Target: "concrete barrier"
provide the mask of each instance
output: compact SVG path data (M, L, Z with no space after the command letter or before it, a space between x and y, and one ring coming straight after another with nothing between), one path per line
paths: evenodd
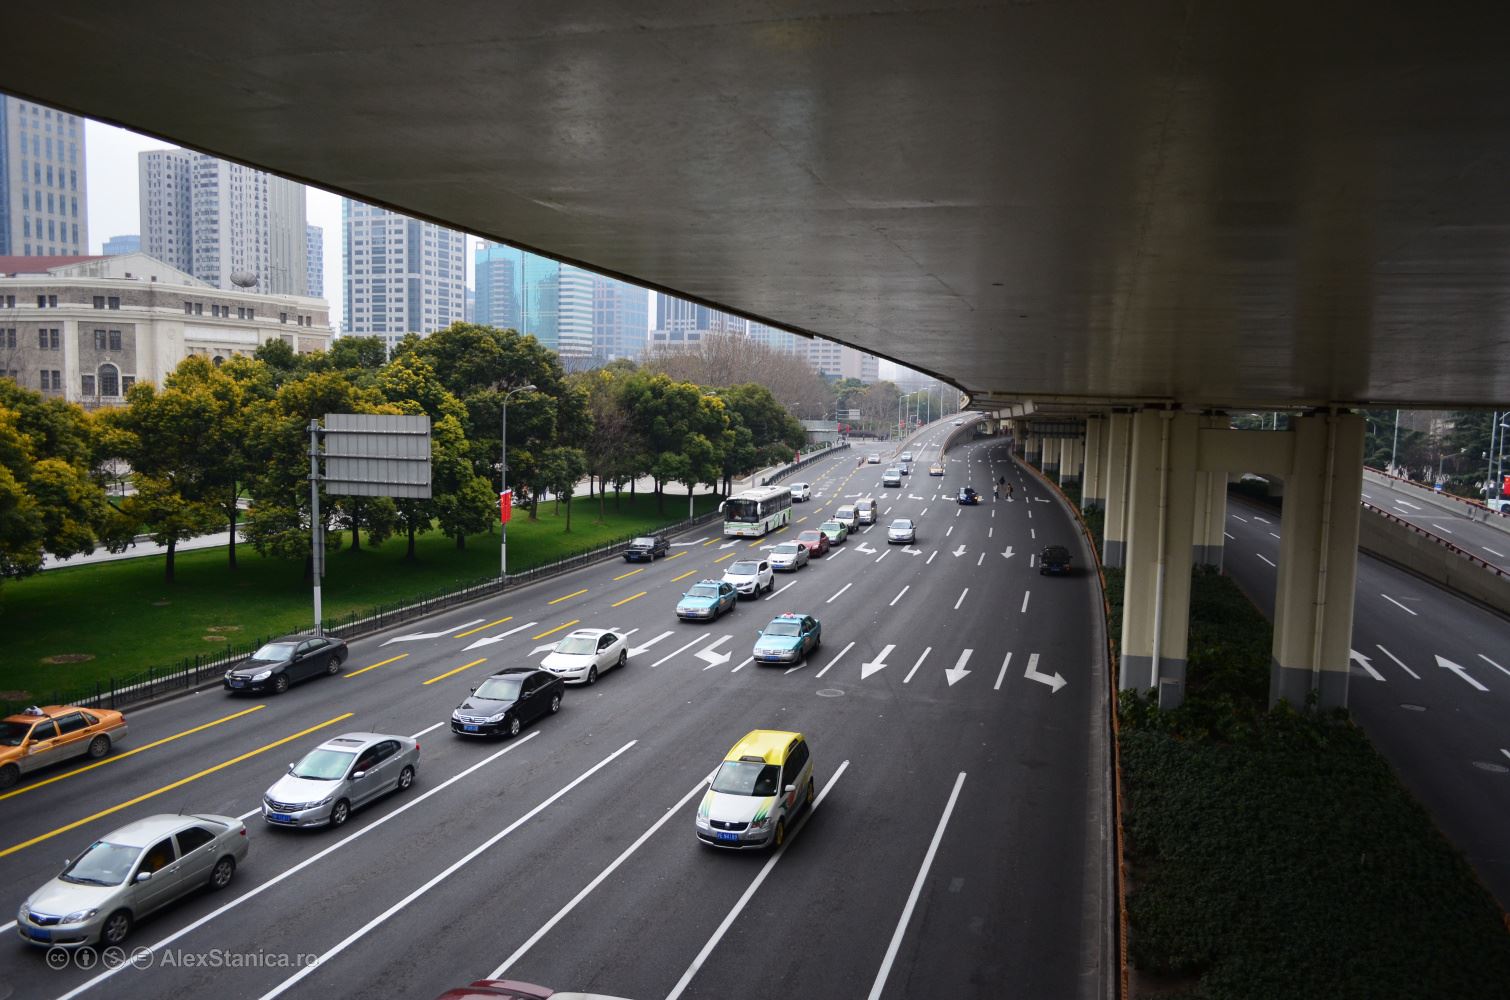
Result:
M1363 503L1360 513L1359 534L1359 549L1405 569L1504 615L1510 615L1510 575L1434 534L1419 528L1369 503Z

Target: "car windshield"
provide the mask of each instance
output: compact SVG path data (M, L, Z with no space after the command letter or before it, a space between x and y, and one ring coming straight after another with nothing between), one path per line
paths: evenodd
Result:
M727 572L732 575L742 576L747 575L755 575L757 572L757 564L755 561L741 560L731 564Z
M596 636L588 635L573 635L565 638L556 645L554 652L563 654L586 655L596 653L597 641Z
M821 526L821 530L832 531L837 531L842 525L836 521L826 521Z
M517 700L523 682L517 677L491 677L484 681L474 692L474 696L480 699L500 701L512 701Z
M853 516L855 512L855 508L851 506L842 506L835 511L836 518L844 518Z
M713 791L722 793L751 796L771 796L777 793L779 777L779 766L772 764L742 761L724 761L715 777L712 786Z
M705 598L715 598L719 596L718 588L714 585L710 584L704 585L695 585L688 591L686 596L690 597Z
M3 721L0 725L0 745L11 746L19 746L31 729L32 723L22 723Z
M285 660L292 657L296 644L291 642L275 642L265 644L252 654L251 659L267 661Z
M632 540L631 545L638 547L653 547L656 540L651 537L639 537Z
M115 844L104 841L96 841L64 870L60 877L63 881L80 884L108 886L123 884L143 848Z
M799 539L803 541L817 541L821 533L818 529L808 529L799 533Z
M795 637L801 635L800 623L794 620L786 619L771 621L766 630L767 635L776 636Z
M309 753L295 765L292 773L296 777L320 780L336 780L344 776L349 765L355 757L354 753L320 748Z
M913 526L911 521L907 519L898 519L892 523L891 528L897 530L910 530Z
M785 542L777 545L773 550L773 554L795 554L801 550L802 546L794 542Z

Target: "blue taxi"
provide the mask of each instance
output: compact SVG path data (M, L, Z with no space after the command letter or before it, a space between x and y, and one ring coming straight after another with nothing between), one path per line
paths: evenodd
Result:
M727 610L733 610L737 601L737 593L733 585L718 580L704 579L691 587L676 606L677 618L683 620L714 620Z
M752 652L753 660L758 663L800 663L809 652L817 649L821 643L821 623L811 615L789 612L777 616L759 633Z

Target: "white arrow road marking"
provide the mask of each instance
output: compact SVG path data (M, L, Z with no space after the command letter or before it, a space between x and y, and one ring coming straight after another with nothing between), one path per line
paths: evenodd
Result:
M920 549L917 549L910 546L904 546L901 551L914 556L922 554Z
M868 661L861 664L861 680L865 679L887 666L885 659L895 648L895 644L888 644L883 649L872 661Z
M1009 544L1004 550L1001 554L1004 558L1010 559L1014 554L1013 548Z
M852 586L852 580L850 583L846 583L843 587L828 599L827 599L825 603L831 603L840 596Z
M380 645L384 646L397 642L418 641L444 637L473 625L486 621L485 617L464 623L455 625L442 631L425 633L417 633L391 638Z
M867 544L863 541L857 544L856 550L861 553L866 554L875 554L878 550L867 546Z
M548 652L554 649L556 644L554 642L550 644L544 644L533 648L529 655L534 656L544 652Z
M1391 603L1413 616L1418 616L1418 613L1396 600L1382 593L1379 595Z
M1350 650L1350 659L1359 665L1377 681L1383 681L1386 679L1381 675L1371 666L1369 658L1355 650Z
M1000 690L1006 676L1011 660L1013 654L1008 652L1003 661L1000 671L993 687L993 690Z
M516 633L537 626L539 622L528 622L494 636L480 638L469 645L462 651L467 651L492 644L500 641Z
M855 644L855 642L850 642L819 671L815 676L819 679L848 652Z
M650 639L638 646L631 648L628 652L629 656L634 657L639 655L666 638L674 634L670 629Z
M1055 693L1068 683L1057 671L1052 675L1043 674L1037 670L1039 653L1030 654L1024 677L1048 685L1052 688L1051 693Z
M719 654L713 652L719 646L733 638L732 634L726 634L694 654L698 658L703 660L708 664L702 669L706 670L727 662L731 659L731 654L726 652Z
M1482 654L1476 654L1480 658L1505 674L1510 675L1510 670L1499 664L1493 660Z
M777 596L794 585L796 581L789 581L789 582L766 596L763 600L770 600L776 596Z
M741 543L739 539L735 539L717 546L720 550L730 548Z
M700 635L683 646L657 661L651 664L653 668L658 666L690 648L707 639L708 635Z
M966 551L966 547L964 544L960 544L956 550L952 554L957 558L963 555Z
M1451 670L1466 682L1481 692L1487 692L1488 688L1469 675L1463 666L1445 658L1439 654L1435 654L1435 659L1439 667Z
M1407 666L1397 657L1381 645L1376 644L1376 647L1386 656L1407 673L1415 679L1419 680L1422 678Z
M671 547L688 547L700 544L709 540L709 536L704 536L694 540L683 542L675 542L671 543Z
M971 671L966 670L965 666L973 653L973 649L966 648L962 651L955 666L944 671L949 686L951 687L959 680L968 675Z
M1030 595L1030 591L1025 591L1021 611L1022 613L1026 613L1028 606Z

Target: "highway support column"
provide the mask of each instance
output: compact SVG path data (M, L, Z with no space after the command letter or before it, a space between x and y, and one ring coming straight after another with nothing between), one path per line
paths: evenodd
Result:
M1271 706L1283 698L1298 708L1314 693L1320 710L1347 705L1364 445L1364 420L1356 414L1333 413L1292 418L1292 466L1284 480L1279 564L1277 571L1270 695Z
M1196 415L1165 410L1140 412L1132 418L1132 473L1127 496L1127 538L1119 688L1156 692L1160 709L1177 708L1183 701L1186 677L1192 545L1195 522L1195 487L1199 455L1198 434L1202 419Z
M1107 461L1105 475L1106 482L1103 551L1103 564L1108 567L1120 568L1124 566L1128 533L1127 509L1129 481L1131 477L1133 413L1112 413L1107 420L1105 454Z
M1195 526L1192 541L1192 559L1194 564L1222 568L1224 558L1226 510L1228 473L1222 471L1212 472L1197 472L1195 479ZM1220 430L1227 427L1230 421L1224 416L1202 417L1201 427Z
M1025 433L1025 458L1028 463L1036 468L1042 469L1042 459L1043 437L1028 429Z
M1083 450L1082 438L1077 437L1060 438L1060 456L1058 468L1058 481L1061 487L1076 486L1081 482L1081 457Z
M1105 465L1106 419L1099 415L1091 415L1086 422L1081 505L1083 510L1105 509Z

